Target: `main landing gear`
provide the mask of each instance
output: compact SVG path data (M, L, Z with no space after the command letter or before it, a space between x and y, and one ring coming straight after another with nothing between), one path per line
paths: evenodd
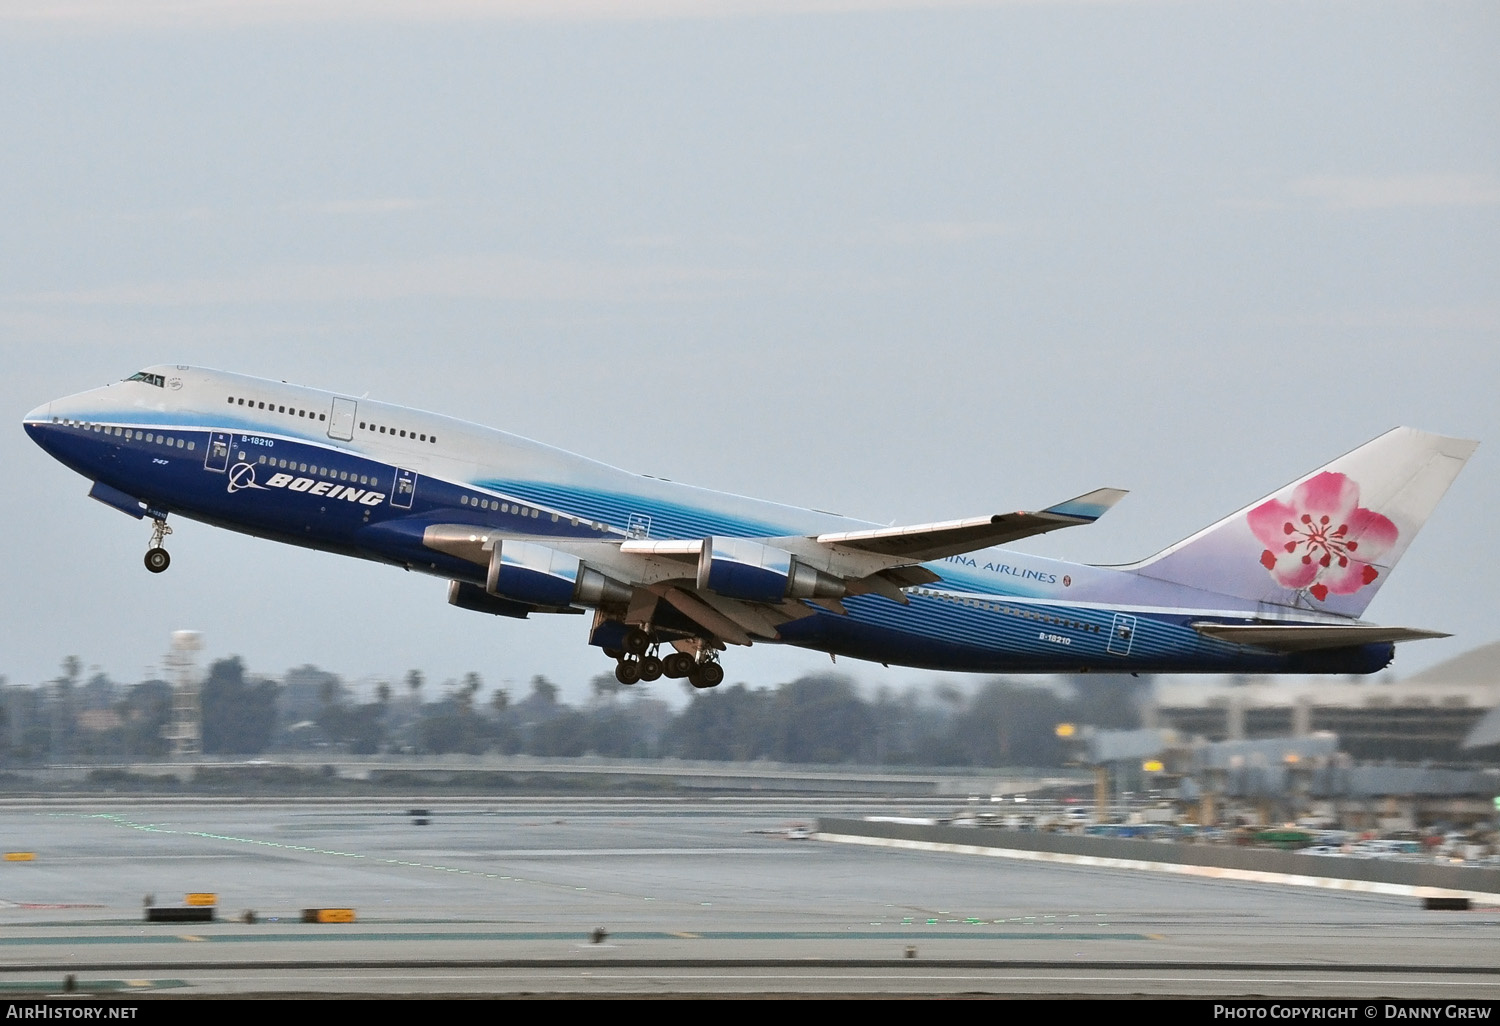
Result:
M699 647L696 657L692 652L674 651L663 657L656 655L660 644L654 643L647 632L634 626L626 631L621 641L622 649L606 649L605 654L617 660L615 675L620 684L629 686L641 681L652 682L664 676L671 679L685 678L697 689L717 687L724 680L724 670L707 646Z
M170 566L170 556L163 546L165 536L172 533L172 528L168 526L164 516L153 520L153 531L150 547L144 557L144 564L147 570L155 574L163 572Z

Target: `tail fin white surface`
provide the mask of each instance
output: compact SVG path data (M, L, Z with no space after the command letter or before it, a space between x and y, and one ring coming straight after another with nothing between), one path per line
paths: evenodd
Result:
M1446 437L1401 427L1383 435L1129 569L1144 576L1270 604L1314 608L1355 618L1361 615L1477 446L1475 441Z

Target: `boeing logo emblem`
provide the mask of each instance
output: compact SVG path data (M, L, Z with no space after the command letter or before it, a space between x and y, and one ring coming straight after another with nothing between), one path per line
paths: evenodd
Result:
M244 462L235 465L229 472L227 490L231 494L243 489L251 488L264 490L264 486L257 484L254 465Z

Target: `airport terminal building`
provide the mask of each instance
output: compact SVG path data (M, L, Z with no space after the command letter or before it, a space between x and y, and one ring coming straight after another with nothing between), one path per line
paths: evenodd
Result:
M1500 766L1500 642L1479 648L1403 680L1244 678L1223 686L1205 686L1200 679L1157 680L1142 714L1145 727L1174 729L1180 736L1215 742L1306 736L1325 731L1338 735L1340 751L1359 762L1429 763Z

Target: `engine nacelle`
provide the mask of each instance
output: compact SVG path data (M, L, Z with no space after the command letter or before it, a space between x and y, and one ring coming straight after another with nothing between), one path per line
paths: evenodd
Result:
M847 592L843 581L803 564L787 552L751 539L716 537L705 538L700 554L697 578L697 587L726 597L757 602L777 602L784 598L815 598L838 599Z
M543 545L527 542L500 540L494 544L485 589L490 596L559 609L576 603L589 606L628 605L633 589L586 565L577 557Z
M460 608L477 612L521 618L527 618L532 606L507 599L489 595L479 586L455 580L450 582L448 596L449 603Z

